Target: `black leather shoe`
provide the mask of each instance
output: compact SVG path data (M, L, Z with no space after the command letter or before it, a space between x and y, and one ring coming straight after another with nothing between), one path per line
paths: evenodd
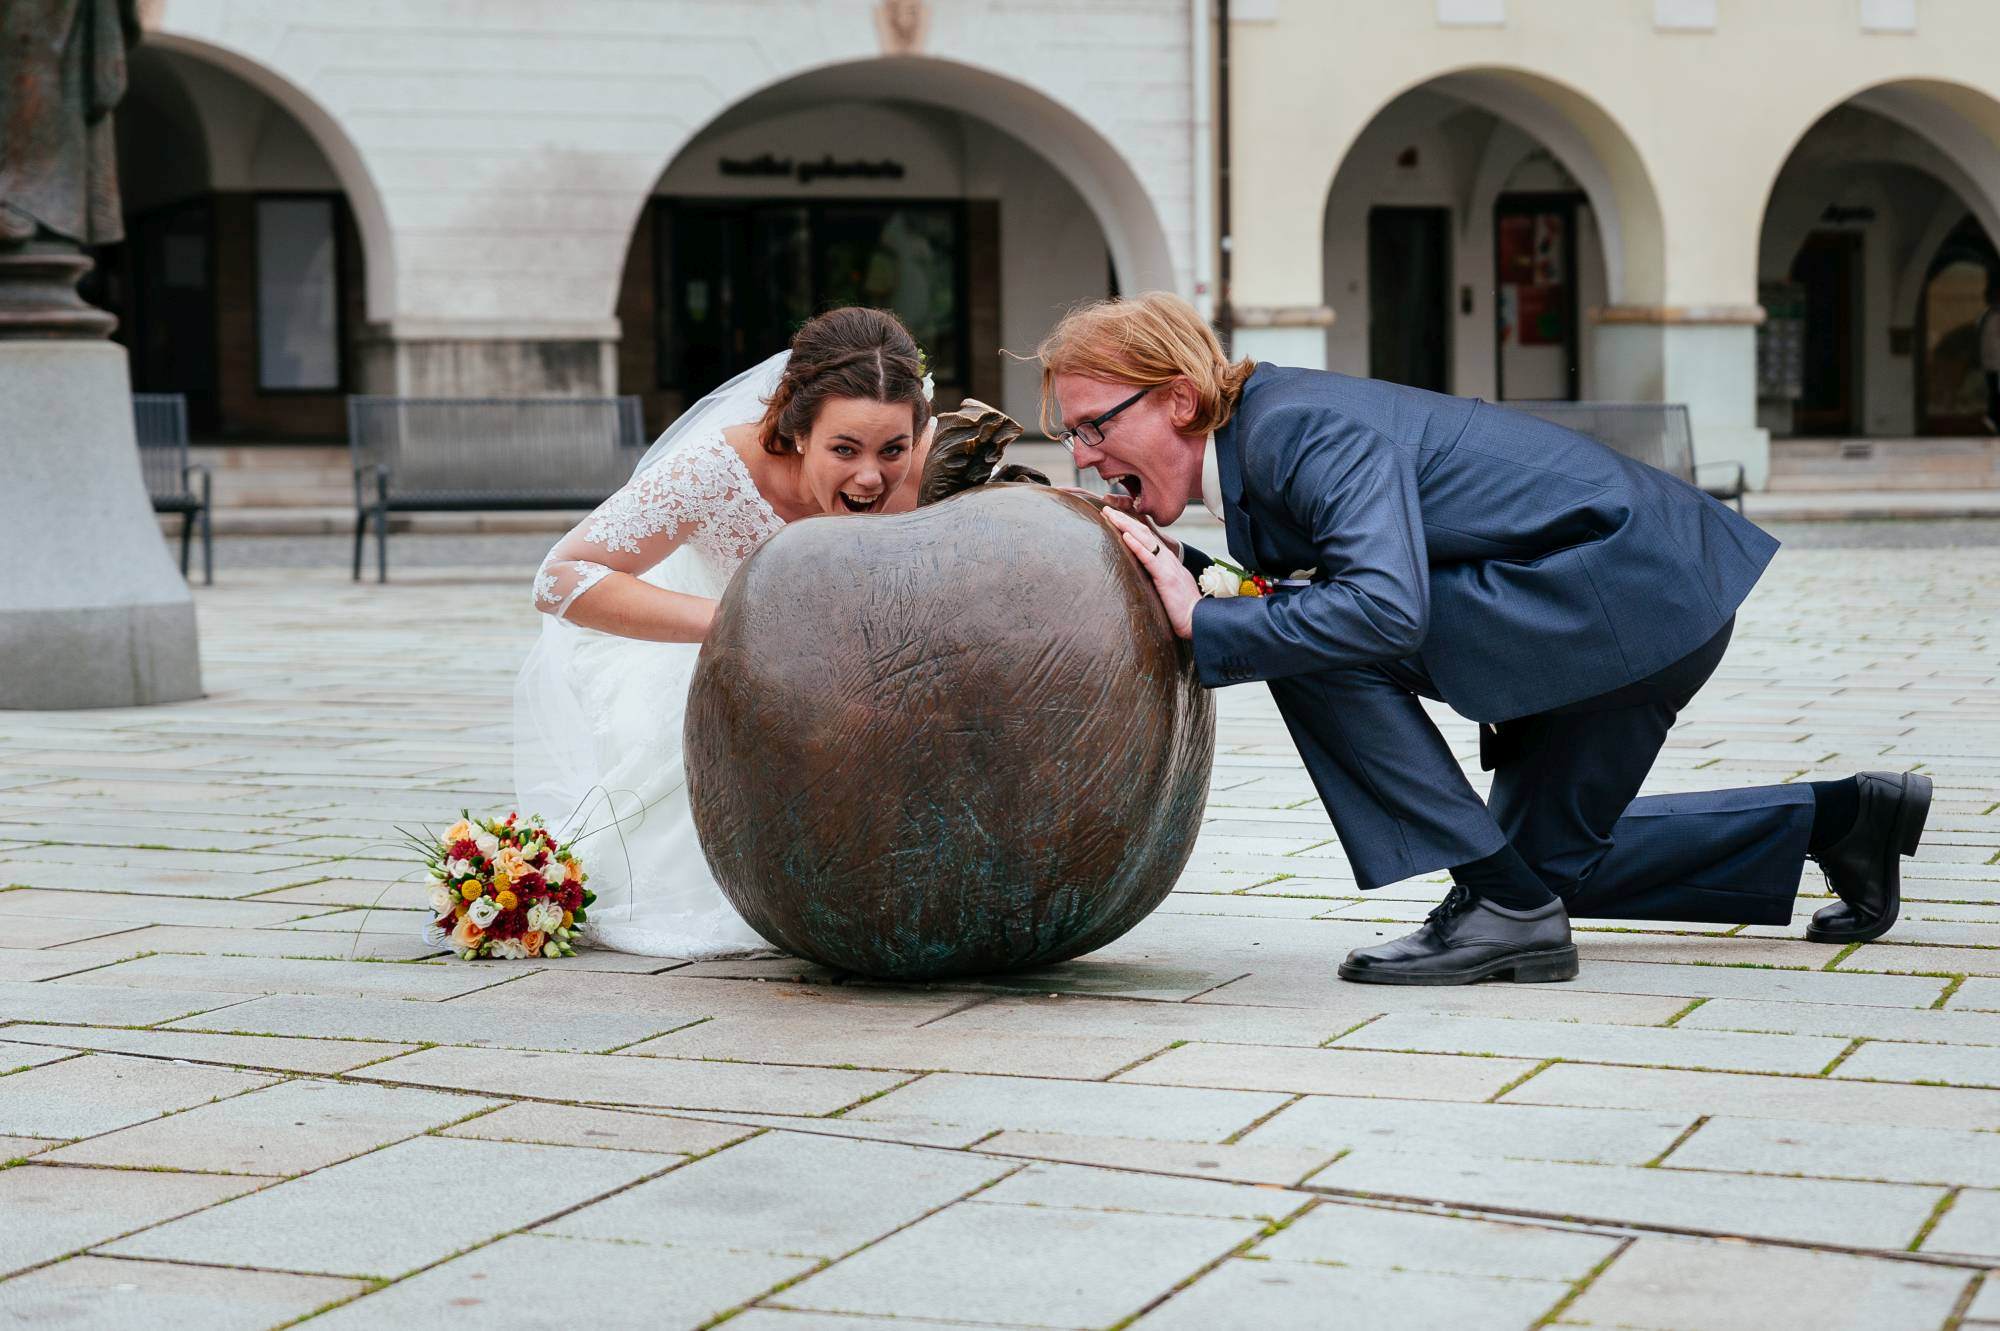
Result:
M1498 977L1524 983L1572 980L1578 973L1578 960L1564 906L1559 900L1530 912L1513 911L1482 900L1456 885L1419 930L1402 938L1351 952L1338 971L1341 979L1357 982L1408 985L1459 985Z
M1870 941L1883 935L1896 923L1900 908L1900 856L1916 853L1932 799L1932 779L1913 773L1862 772L1855 776L1859 790L1859 810L1852 828L1824 852L1814 856L1839 901L1816 912L1804 935L1809 941L1840 944Z

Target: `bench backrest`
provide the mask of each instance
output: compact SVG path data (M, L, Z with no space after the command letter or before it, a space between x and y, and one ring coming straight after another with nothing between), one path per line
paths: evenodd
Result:
M465 500L483 497L585 500L585 508L613 494L628 480L645 444L639 400L636 396L589 398L419 398L357 395L348 397L350 444L355 466L388 466L392 493L400 496L427 495Z
M1687 407L1683 404L1549 401L1507 401L1497 405L1556 423L1601 442L1620 454L1664 471L1692 484L1694 480L1694 455Z
M175 393L133 393L132 397L139 457L148 493L154 497L179 497L186 493L185 473L188 460L188 432L185 394Z

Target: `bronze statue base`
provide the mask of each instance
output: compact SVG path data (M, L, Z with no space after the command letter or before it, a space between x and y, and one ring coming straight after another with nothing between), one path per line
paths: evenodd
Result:
M72 241L41 239L13 244L0 244L0 340L32 338L104 339L118 326L115 316L84 301L75 289L78 281L94 264Z

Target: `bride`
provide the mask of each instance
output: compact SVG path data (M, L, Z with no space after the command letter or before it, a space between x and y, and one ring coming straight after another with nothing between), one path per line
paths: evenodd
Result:
M799 329L789 349L734 378L689 410L649 451L628 483L554 546L534 579L533 602L549 619L517 682L515 767L518 808L541 811L566 842L580 835L598 899L590 914L590 935L599 946L654 956L700 958L769 950L721 895L698 844L686 793L681 757L684 708L698 649L732 573L760 544L788 523L816 515L894 512L914 508L930 426L930 386L915 342L893 313L845 307L817 316Z

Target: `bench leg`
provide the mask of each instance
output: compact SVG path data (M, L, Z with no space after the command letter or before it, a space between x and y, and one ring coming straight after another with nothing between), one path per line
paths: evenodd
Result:
M213 586L214 562L212 520L212 507L205 503L201 511L201 535L204 559L204 585Z
M377 558L378 566L378 583L386 584L387 526L387 509L379 506L376 513Z
M352 580L357 582L361 580L363 559L369 514L367 509L357 507L354 534L354 542L352 566Z
M186 510L183 514L183 523L180 535L180 569L185 579L189 575L190 546L195 520L195 512Z

